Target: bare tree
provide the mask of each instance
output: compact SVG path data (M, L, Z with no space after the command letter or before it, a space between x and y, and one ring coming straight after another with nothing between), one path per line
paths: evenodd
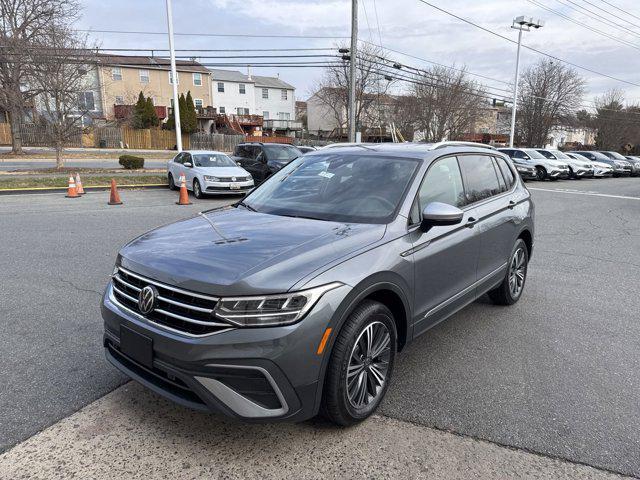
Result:
M526 70L521 78L519 105L517 113L518 135L520 143L533 147L543 147L547 142L550 130L564 117L572 115L580 105L585 89L585 83L575 70L558 62L548 59L543 59Z
M92 49L87 48L86 40L70 29L62 27L50 27L46 36L41 37L43 44L34 49L34 66L30 80L40 93L36 99L39 112L37 122L42 126L45 139L56 151L56 168L62 168L64 164L62 154L65 147L70 141L80 136L84 118L94 107L94 92L97 88L97 77L95 73L95 58Z
M636 105L626 105L623 91L617 89L613 89L606 92L601 96L595 99L596 112L591 121L592 125L597 129L596 146L601 149L610 150L620 150L628 144L636 144L640 143L640 117L639 112L640 108Z
M357 59L356 98L355 113L356 125L362 125L366 116L379 95L385 94L388 87L388 82L381 82L382 76L379 65L383 56L382 52L379 48L366 44L359 50ZM313 89L314 95L330 114L339 129L346 128L348 115L349 62L345 62L341 65L327 67L322 78Z
M25 108L39 92L30 80L33 67L32 47L42 42L42 36L46 34L46 30L54 26L64 26L76 19L79 11L79 6L76 0L0 0L0 106L8 113L12 134L12 151L17 154L22 153L22 141L20 133L20 123L22 122Z
M417 109L417 125L423 133L425 141L432 142L441 141L445 139L454 139L465 133L469 133L486 101L482 92L481 87L477 82L470 80L464 70L454 70L439 66L433 66L418 77L412 88L412 92Z

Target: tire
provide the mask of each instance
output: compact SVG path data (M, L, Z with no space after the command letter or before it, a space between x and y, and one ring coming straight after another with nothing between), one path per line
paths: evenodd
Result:
M571 167L569 167L569 179L579 179L575 174L575 173Z
M545 168L543 167L536 167L536 174L537 180L542 181L546 179L547 177L547 172Z
M175 183L173 176L170 172L168 175L168 181L169 189L172 190L176 190L178 189Z
M524 241L519 238L516 242L514 246L507 265L507 271L501 284L496 288L487 293L495 305L513 305L519 300L524 290L528 268L528 250ZM513 289L511 281L512 275L518 276L517 270L521 271L521 282L517 291Z
M201 189L200 183L199 183L198 179L194 179L193 186L193 193L195 198L200 199L204 198L204 195Z
M330 421L342 426L349 426L362 421L368 417L376 410L387 391L392 374L397 344L397 333L392 313L381 303L367 300L358 305L350 315L339 333L332 350L327 370L321 408L321 413ZM367 355L367 335L373 335L371 350L374 355ZM376 351L388 340L388 346L382 349L382 353L376 355Z

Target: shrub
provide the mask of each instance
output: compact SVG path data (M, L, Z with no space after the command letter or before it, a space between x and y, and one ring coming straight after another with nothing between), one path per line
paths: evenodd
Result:
M132 155L124 154L119 157L119 164L123 166L124 169L142 169L144 166L144 158Z

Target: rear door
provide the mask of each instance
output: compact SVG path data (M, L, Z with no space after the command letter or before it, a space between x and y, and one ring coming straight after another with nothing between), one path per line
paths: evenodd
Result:
M477 217L476 231L480 238L480 245L477 268L478 288L493 283L498 279L502 278L518 232L517 217L515 213L516 205L513 201L511 192L515 184L515 175L504 159L483 154L469 154L459 156L459 162L465 186L466 199L469 204L474 206ZM511 175L504 176L501 169L507 169Z
M479 238L474 227L474 222L477 217L475 208L467 206L459 165L455 155L436 160L429 168L423 180L412 210L412 239L413 243L412 256L415 273L414 304L416 319L414 330L416 335L421 333L471 301L475 298L476 267L479 250ZM436 226L424 233L418 228L421 220L421 212L430 202L443 202L463 209L464 217L460 224L448 226Z

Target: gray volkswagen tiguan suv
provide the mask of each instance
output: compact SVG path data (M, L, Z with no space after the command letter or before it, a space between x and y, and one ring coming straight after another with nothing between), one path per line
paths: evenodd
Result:
M321 412L337 424L349 425L367 418L378 407L389 385L396 355L413 339L487 292L496 304L511 305L521 297L533 246L534 208L529 194L508 157L492 148L476 144L445 142L437 144L362 144L311 152L293 161L235 205L214 209L151 231L130 242L120 252L102 304L106 358L121 371L160 394L188 407L219 412L248 421L305 420Z

